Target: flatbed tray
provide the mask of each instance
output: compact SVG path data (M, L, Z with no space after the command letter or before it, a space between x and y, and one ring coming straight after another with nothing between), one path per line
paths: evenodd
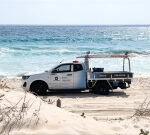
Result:
M132 72L122 71L110 71L106 72L88 72L88 80L99 80L106 79L104 80L109 79L132 79L133 77L133 73Z

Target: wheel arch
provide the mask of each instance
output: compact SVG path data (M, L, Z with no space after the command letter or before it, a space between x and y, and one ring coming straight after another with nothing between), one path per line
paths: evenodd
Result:
M108 95L109 93L110 87L107 81L105 80L98 80L93 88L93 92L96 94Z
M34 80L30 85L29 89L31 90L31 87L37 83L41 83L45 84L45 85L48 89L48 85L46 81L42 80Z

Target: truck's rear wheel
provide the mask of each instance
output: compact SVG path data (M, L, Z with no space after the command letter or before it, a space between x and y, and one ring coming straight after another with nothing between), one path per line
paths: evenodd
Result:
M125 82L121 82L120 81L119 86L121 89L126 89L127 87Z
M36 81L32 83L30 89L30 91L39 95L45 95L47 91L48 87L48 85L43 81Z
M95 94L108 95L109 94L109 90L110 88L107 82L108 81L98 81L94 88L93 89L93 93Z

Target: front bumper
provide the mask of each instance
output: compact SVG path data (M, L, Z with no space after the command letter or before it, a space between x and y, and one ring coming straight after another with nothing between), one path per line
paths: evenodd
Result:
M22 86L21 87L26 90L30 90L29 89L30 85L29 87L29 82L25 81L27 80L22 80Z

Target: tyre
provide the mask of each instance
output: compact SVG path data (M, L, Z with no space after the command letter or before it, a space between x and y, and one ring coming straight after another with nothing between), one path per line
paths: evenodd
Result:
M93 89L93 93L95 94L108 95L109 94L109 90L110 88L107 81L98 81L94 88Z
M30 89L30 91L36 94L41 95L45 95L47 91L48 87L48 86L45 82L41 81L36 81L32 83Z
M125 82L121 82L120 84L119 82L119 87L122 89L126 89L127 87L126 88L126 83Z

